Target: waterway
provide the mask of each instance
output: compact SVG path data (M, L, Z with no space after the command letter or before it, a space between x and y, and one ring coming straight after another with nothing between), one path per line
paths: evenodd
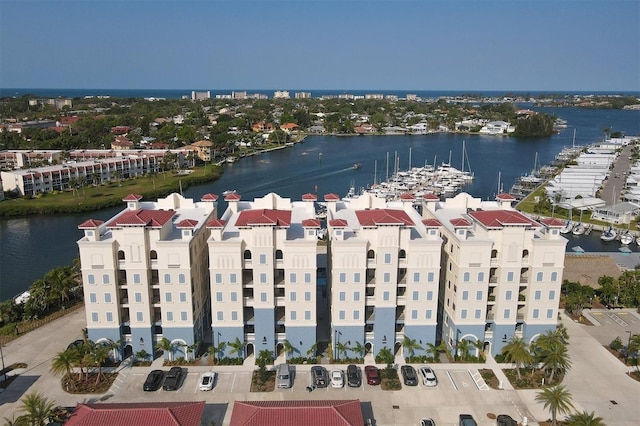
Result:
M464 140L468 159L463 168L474 172L476 179L464 189L474 196L492 200L500 186L508 190L518 176L532 170L537 152L542 164L549 163L562 148L573 144L573 127L577 128L575 145L587 145L603 138L605 127L631 135L640 135L640 111L591 110L563 108L546 110L568 121L569 128L549 138L514 139L509 137L441 134L414 136L358 136L350 137L314 136L293 147L243 159L226 167L223 176L215 182L187 189L184 195L198 199L204 194L210 192L220 194L227 189L236 189L246 200L273 192L298 201L303 193L316 192L320 197L330 192L345 196L350 186L358 188L383 180L392 173L396 156L401 171L413 166L451 161L453 167L462 168L462 148ZM35 216L0 220L0 300L8 299L25 290L47 271L57 266L71 264L78 255L76 241L83 235L76 226L88 218L107 220L122 208L112 208L91 213L68 215ZM618 251L619 243L601 243L598 232L589 236L569 237L568 251L578 244L586 251ZM357 162L362 164L361 169L353 170L352 165ZM635 244L629 247L636 252L640 250ZM221 212L226 206L221 202Z

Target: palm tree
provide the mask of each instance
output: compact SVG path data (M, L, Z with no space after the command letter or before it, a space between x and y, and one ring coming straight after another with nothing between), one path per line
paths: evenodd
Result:
M520 368L532 364L533 358L526 344L522 338L516 337L512 337L508 343L503 347L501 352L504 356L505 361L512 363L515 365L518 378L521 379Z
M295 349L287 339L284 339L282 343L283 347L283 351L284 351L286 355L291 356L293 353Z
M48 422L48 418L52 415L53 410L56 406L55 402L50 400L40 393L35 392L26 395L21 401L22 403L20 410L26 412L24 416L30 426L45 426Z
M557 386L550 386L545 388L536 394L535 400L544 404L544 408L548 408L551 414L552 425L557 426L557 414L565 414L570 412L574 407L572 403L572 396L562 384Z
M342 353L344 358L345 356L346 358L346 351L349 349L347 345L341 342L337 342L335 346L336 346L336 352L339 357L340 353Z
M640 351L640 334L634 334L631 338L628 345L627 350L627 357L628 357L635 353Z
M237 354L238 358L242 358L244 346L244 343L240 341L238 337L237 336L233 342L228 342L228 346L231 348L229 352L230 355Z
M543 365L542 368L546 371L550 371L549 383L552 383L556 372L565 372L570 369L571 365L567 348L565 345L555 344L544 351Z
M226 347L227 343L223 341L219 341L218 345L217 346L213 345L208 347L208 352L210 356L210 364L215 364L215 362L216 354L219 358L221 352L222 354Z
M361 344L362 343L356 341L352 348L351 348L355 353L359 355L360 358L364 357L365 353L366 355L366 350L365 346Z
M109 358L109 349L107 346L100 344L91 345L90 356L89 354L90 359L95 366L98 367L98 372L95 383L96 385L99 383L100 379L104 377L102 370L102 366L105 361Z
M569 426L606 426L601 417L596 417L594 412L589 413L584 411L580 413L575 413L568 416L565 421L565 424Z
M189 357L189 353L193 353L194 361L196 358L197 351L200 346L200 342L195 342L191 345L188 345L187 348L187 361Z
M309 350L307 350L306 355L309 357L313 357L313 358L317 357L317 346L318 348L317 342L311 346Z
M116 341L109 340L106 342L102 343L103 346L107 347L113 357L114 362L117 362L120 358L120 354L119 350L121 346L122 342L122 340L120 339Z
M403 348L408 351L410 359L411 357L412 359L415 353L415 350L423 350L422 346L418 344L416 340L410 338L406 335L405 334L402 343Z
M169 356L169 361L172 361L173 352L175 347L166 337L163 337L161 341L160 341L156 344L155 349L160 350L162 350L165 355L168 354Z
M431 359L435 361L438 357L438 355L440 351L439 347L433 344L428 342L425 346L425 350L428 355Z
M471 345L469 340L463 338L457 343L456 352L462 362L466 361L468 356L468 352L470 348L470 344Z
M72 378L72 369L76 362L77 356L70 350L65 350L56 354L52 360L52 364L50 368L50 372L55 376L62 374L64 374L63 378L64 377L68 377L71 384L74 389L75 387L75 382Z
M476 341L472 343L473 347L475 347L479 356L480 359L484 359L485 354L484 353L484 343L481 339L477 339Z
M568 342L568 335L565 327L560 326L555 330L549 330L543 334L536 340L532 346L533 351L535 355L536 361L542 363L542 368L546 371L550 371L550 381L552 381L556 372L561 371L566 371L572 366L569 358L567 346Z
M378 351L378 353L375 358L377 364L378 363L385 363L389 366L393 363L394 359L394 356L391 350L385 346Z

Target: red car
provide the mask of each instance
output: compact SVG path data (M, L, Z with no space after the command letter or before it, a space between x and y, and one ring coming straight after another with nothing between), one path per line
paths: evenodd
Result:
M369 365L365 367L365 373L368 385L379 385L381 381L379 371L377 367Z

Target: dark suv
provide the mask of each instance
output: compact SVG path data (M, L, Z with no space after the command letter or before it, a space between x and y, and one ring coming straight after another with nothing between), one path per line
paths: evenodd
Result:
M497 416L497 426L517 426L518 423L510 416L508 415L502 414Z
M472 416L473 415L465 414L460 414L459 417L459 426L477 426L477 424L475 420Z
M403 377L403 381L405 385L410 386L417 386L418 384L418 378L416 372L416 371L412 366L408 365L403 365L401 368L401 373Z
M313 366L311 369L312 376L314 385L317 387L328 387L328 376L327 372L324 367L318 366Z
M174 366L169 371L165 378L163 386L163 390L170 391L174 391L178 389L180 385L180 381L182 377L182 370L180 367Z
M347 370L347 383L349 387L360 387L361 385L361 378L360 369L355 365L348 365Z

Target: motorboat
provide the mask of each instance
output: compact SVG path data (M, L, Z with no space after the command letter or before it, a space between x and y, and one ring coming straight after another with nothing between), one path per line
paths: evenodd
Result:
M580 222L573 226L572 233L574 235L582 235L584 234L586 229L584 225Z
M567 220L567 221L564 228L560 229L560 233L563 234L567 234L571 232L574 226L573 222L571 220Z
M355 170L360 169L362 166L362 164L360 163L354 163L352 167Z
M601 240L606 241L612 241L616 239L617 235L617 233L613 227L609 227L606 231L602 232L601 239Z
M232 195L230 194L235 194L236 192L236 190L226 190L222 193L223 196Z
M620 235L620 240L621 244L626 245L632 244L635 238L630 232L626 232L626 233Z

